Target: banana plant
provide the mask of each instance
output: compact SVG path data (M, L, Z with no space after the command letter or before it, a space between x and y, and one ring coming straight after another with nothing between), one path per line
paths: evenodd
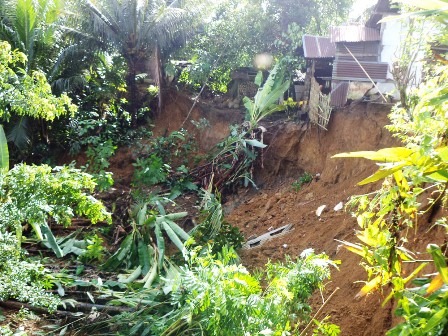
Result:
M183 212L168 214L160 203L157 203L158 214L155 210L148 210L148 204L141 205L136 213L132 225L132 232L126 236L115 253L109 258L103 266L105 270L114 271L120 268L130 269L134 271L125 278L121 275L120 280L124 283L131 283L143 276L142 282L145 288L149 288L153 282L162 271L169 273L172 268L172 266L165 254L166 248L164 233L176 247L182 252L184 252L184 244L191 236L173 221L186 217L187 213Z
M253 100L247 97L243 97L243 103L247 110L247 118L250 123L251 130L252 129L256 128L259 122L264 118L275 112L280 111L285 109L285 106L277 104L278 100L282 97L284 93L290 86L290 80L286 78L285 74L282 70L279 62L271 71L265 83L258 91ZM256 84L260 86L262 78L259 73L256 78Z

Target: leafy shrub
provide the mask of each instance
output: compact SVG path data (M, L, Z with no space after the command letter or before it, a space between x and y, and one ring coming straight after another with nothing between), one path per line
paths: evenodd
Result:
M8 121L12 115L25 116L30 116L34 118L42 118L48 120L53 120L58 117L65 114L73 114L77 111L77 107L71 103L71 100L65 93L58 97L53 96L50 84L46 80L45 74L39 71L33 71L30 76L23 70L17 67L26 64L27 60L25 55L17 50L12 51L9 43L5 41L0 41L0 86L2 93L0 97L0 117Z
M92 142L89 146L86 151L88 162L83 168L93 176L97 184L98 190L103 191L109 189L113 184L112 173L106 171L110 164L109 160L113 155L117 147L113 145L113 141L110 139L106 141L101 141L100 137L95 137L96 141Z
M222 250L223 246L229 246L235 249L241 248L245 240L239 229L226 222L225 223L222 207L220 193L213 194L210 190L201 190L202 201L201 202L201 213L199 218L200 222L190 233L193 237L198 245L203 246L212 245L211 249L212 253L216 253Z
M212 253L216 253L221 250L225 246L230 246L236 250L240 249L243 245L245 241L245 239L241 232L239 228L232 225L224 221L220 229L214 239L210 240L211 241L207 242L213 244L211 249Z
M86 247L85 252L80 255L80 259L87 262L91 262L93 260L101 260L104 258L105 254L105 250L103 245L104 241L104 239L99 236L97 235L99 234L92 234L85 237L84 240L86 244Z
M443 62L431 70L432 76L409 95L402 97L405 101L395 107L390 115L392 123L388 128L393 134L404 142L405 146L369 151L337 154L336 157L358 157L376 161L380 167L377 172L358 183L362 185L379 181L383 181L381 189L367 195L355 196L351 201L351 209L358 222L359 230L356 234L360 243L342 242L346 248L362 257L362 266L367 270L368 280L357 296L364 296L385 286L391 289L385 301L395 298L397 308L395 313L403 318L402 322L387 332L390 336L413 335L446 335L448 331L448 308L447 301L448 279L447 250L446 243L440 247L434 244L429 244L426 251L431 260L422 260L423 251L413 251L416 245L410 247L408 242L420 239L419 218L421 214L429 212L434 216L439 206L446 207L448 199L446 194L448 182L448 150L446 137L448 128L447 109L448 66ZM434 15L436 20L442 23L443 43L448 39L447 29L448 10L433 4L414 4L425 10L413 14ZM416 278L429 263L437 272ZM439 224L447 230L447 217L442 216L429 231ZM416 287L409 286L411 279ZM416 235L410 239L411 232ZM408 268L402 266L407 262Z
M68 226L75 215L88 217L93 223L100 221L111 221L111 216L100 202L87 193L93 191L96 185L91 176L76 169L67 166L52 168L46 165L38 166L32 166L21 164L16 166L5 174L0 174L0 232L5 232L10 229L17 230L19 243L21 241L22 224L29 223L40 240L47 239L57 256L62 256L62 252L56 243L47 222L51 217L56 223Z
M37 261L29 261L25 259L23 253L17 248L18 244L17 238L10 233L0 231L0 300L4 301L12 298L20 301L27 302L34 306L41 306L49 308L49 310L55 310L60 301L56 296L46 293L43 288L48 283L47 279L49 272Z
M157 137L150 140L149 144L145 145L141 148L140 156L133 165L135 167L133 183L135 187L147 186L149 187L163 182L170 190L169 198L172 200L176 198L185 191L193 191L197 190L197 186L191 182L188 170L186 166L188 163L188 159L196 148L193 136L188 134L185 130L171 132L167 137ZM196 127L202 127L203 122L199 122Z
M160 157L155 154L151 154L148 158L144 159L137 158L136 162L132 165L135 167L133 183L136 186L142 185L147 186L152 186L162 182L166 181L171 168L169 165L164 163L161 157Z
M121 316L117 321L126 327L124 335L259 335L286 335L290 332L296 333L304 321L308 320L309 307L307 301L312 292L320 286L324 280L330 277L330 265L335 265L325 254L315 255L312 250L304 251L295 263L290 258L283 264L270 264L266 276L262 281L266 281L268 286L262 286L259 280L254 277L242 266L235 263L236 254L231 250L224 248L216 259L210 253L198 257L196 250L190 252L187 265L181 267L177 275L166 280L164 292L169 294L169 302L163 304L154 299L154 306L126 316ZM163 308L164 304L170 309L169 313Z

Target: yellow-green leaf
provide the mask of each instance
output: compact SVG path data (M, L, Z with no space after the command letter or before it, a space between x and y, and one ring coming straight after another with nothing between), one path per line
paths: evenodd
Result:
M428 175L427 176L432 179L439 182L447 182L448 180L448 171L446 170L440 170L438 171Z
M400 164L400 165L385 169L381 169L376 172L372 175L358 183L358 185L363 185L375 182L385 178L386 177L391 175L404 167L407 164Z
M365 252L364 248L360 245L359 245L344 241L336 240L337 241L343 244L342 246L348 250L363 257L365 256Z
M9 169L9 155L7 141L4 130L2 125L0 125L0 168L5 174Z
M428 321L426 325L423 329L420 330L421 335L426 335L438 325L444 321L445 316L448 310L447 308L443 308L432 316Z
M448 147L442 147L437 149L438 155L441 159L442 161L447 162L448 162Z
M446 259L440 248L440 247L435 244L429 244L427 249L430 254L432 255L435 265L441 276L445 284L448 284L448 269L446 261Z
M448 9L448 5L446 2L439 0L423 0L425 1L417 0L397 0L400 2L410 6L416 7L427 10L433 10Z
M364 151L344 153L337 154L332 157L335 158L363 158L376 161L385 162L400 162L408 158L415 152L409 148L403 147L393 147L391 148L386 148L376 151Z
M442 277L440 273L433 278L429 286L426 291L428 295L433 293L441 288L444 284L444 282Z
M376 277L370 281L364 286L362 288L355 297L356 298L364 297L365 296L370 293L379 288L384 278L385 277L379 276Z

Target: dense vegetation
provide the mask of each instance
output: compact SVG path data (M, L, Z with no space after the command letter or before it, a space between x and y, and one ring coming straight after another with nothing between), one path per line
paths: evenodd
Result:
M15 300L29 304L30 309L42 307L70 319L68 325L55 324L52 333L136 335L301 335L311 329L315 335L339 335L340 329L326 320L311 319L310 296L330 278L330 270L339 263L308 248L297 258L286 257L284 263L268 263L264 270L251 273L240 264L237 253L244 240L239 230L224 220L221 195L252 184L256 159L263 147L261 120L287 107L277 102L291 86L292 73L304 64L299 52L303 33L326 34L330 25L345 20L351 0L272 1L120 0L4 0L0 2L0 290L0 301ZM420 263L406 247L405 228L415 225L423 192L432 191L430 206L444 203L447 182L446 105L447 66L439 63L431 65L431 78L392 112L390 128L407 146L370 153L351 153L344 156L361 156L387 163L365 183L387 177L384 187L373 195L359 196L352 201L361 230L358 234L364 245L345 242L347 248L363 256L370 279L362 291L363 295L382 285L393 285L391 296L398 298L397 312L407 320L390 331L390 335L444 334L448 317L445 294L448 278L445 246L429 245L428 250L439 273L432 279L417 279L422 287L405 289L412 277L403 277L402 260ZM268 53L274 64L261 68L254 81L258 89L253 98L244 97L245 123L231 126L230 135L205 155L199 155L193 132L179 130L156 138L150 125L153 117L168 112L162 108L170 89L219 94L227 91L232 69L252 66L255 55ZM135 152L134 176L124 203L116 196L109 161L119 147L128 146ZM445 0L436 2L421 13L446 24ZM195 208L179 209L175 201L183 197L198 199ZM91 312L87 298L98 312L79 319L70 307ZM0 327L1 335L24 335L7 325ZM294 186L297 190L313 177L307 173ZM64 166L68 153L82 160ZM426 265L427 261L414 269L413 277ZM206 127L206 121L194 124L198 129ZM446 40L445 25L439 42ZM445 218L436 223L446 227ZM71 225L74 220L88 225Z

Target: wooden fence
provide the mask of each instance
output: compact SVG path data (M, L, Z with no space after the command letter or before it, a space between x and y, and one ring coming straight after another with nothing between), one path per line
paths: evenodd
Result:
M309 101L309 114L310 122L313 123L326 130L331 116L332 109L330 103L330 95L325 95L321 93L319 85L313 76L311 80L310 96Z

